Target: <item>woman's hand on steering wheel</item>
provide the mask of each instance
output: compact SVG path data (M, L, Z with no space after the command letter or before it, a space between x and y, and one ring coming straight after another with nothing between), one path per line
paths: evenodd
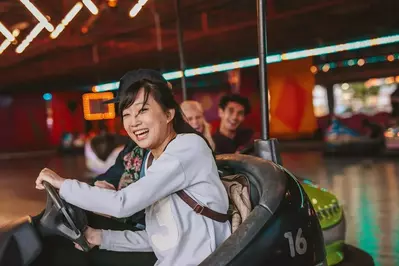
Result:
M88 226L84 233L86 239L89 245L90 249L96 246L97 246L101 245L102 239L102 230L98 229L94 229ZM75 243L75 248L76 248L83 251L83 250L79 244Z
M54 188L59 189L64 181L66 180L53 171L47 168L44 168L39 174L39 175L36 180L36 189L43 190L46 188L43 185L43 181L46 181L51 184Z

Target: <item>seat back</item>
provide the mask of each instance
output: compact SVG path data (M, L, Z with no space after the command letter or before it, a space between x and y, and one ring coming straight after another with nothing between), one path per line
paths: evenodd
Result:
M218 169L222 179L226 176L239 174L243 176L248 180L251 204L253 207L260 205L268 209L273 213L279 205L280 201L284 194L286 181L286 175L275 163L254 156L239 154L228 154L224 155L220 155L216 156Z
M286 173L274 163L258 157L240 154L227 154L216 156L218 169L221 177L238 174L246 177L249 183L249 195L252 209L249 215L240 225L232 235L214 252L199 265L234 265L233 260L244 250L258 237L259 232L263 230L272 216L276 211L284 197L286 189L287 179Z

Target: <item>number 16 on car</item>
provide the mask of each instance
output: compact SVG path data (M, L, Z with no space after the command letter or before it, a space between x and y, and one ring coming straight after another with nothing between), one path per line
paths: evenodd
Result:
M292 232L289 231L284 234L284 237L289 240L288 241L289 246L290 250L290 254L293 258L297 255L302 255L306 253L307 249L307 243L306 239L302 236L302 228L299 228L297 232L295 237L294 237Z

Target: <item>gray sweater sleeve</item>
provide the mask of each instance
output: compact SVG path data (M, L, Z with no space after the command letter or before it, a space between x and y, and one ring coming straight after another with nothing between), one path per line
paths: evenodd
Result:
M60 189L60 196L70 203L85 210L104 214L119 218L124 217L128 217L147 207L171 194L188 186L188 181L186 180L184 172L180 162L173 154L164 152L152 165L147 171L146 176L125 188L118 191L109 190L91 186L79 181L68 179L64 181Z
M108 250L112 251L125 252L149 252L154 251L148 241L148 235L146 231L139 231L135 232L131 231L122 231L102 230L102 242L99 248Z

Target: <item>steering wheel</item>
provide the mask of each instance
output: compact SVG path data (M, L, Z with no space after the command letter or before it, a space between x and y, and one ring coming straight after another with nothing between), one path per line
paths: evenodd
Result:
M47 193L46 209L40 221L40 231L45 235L60 235L78 244L82 247L83 251L88 252L90 249L89 245L83 233L87 226L87 216L83 210L75 206L68 203L61 198L54 187L48 182L44 181L43 184Z

